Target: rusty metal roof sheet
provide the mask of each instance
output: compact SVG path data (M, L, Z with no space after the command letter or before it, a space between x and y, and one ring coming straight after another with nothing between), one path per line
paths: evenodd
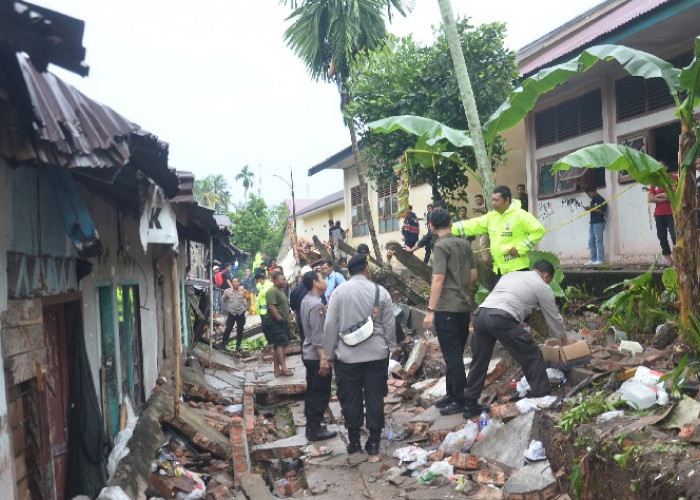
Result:
M532 59L521 63L519 70L522 75L528 75L569 54L584 47L603 35L607 34L662 5L670 2L672 0L632 0L609 12L595 18L595 12L600 6L595 7L581 16L568 23L524 48L521 52L531 49L539 45L545 46L550 42L551 46L543 49L541 53ZM573 28L576 23L582 23L582 27L574 32L574 34L560 40L555 40L569 25Z

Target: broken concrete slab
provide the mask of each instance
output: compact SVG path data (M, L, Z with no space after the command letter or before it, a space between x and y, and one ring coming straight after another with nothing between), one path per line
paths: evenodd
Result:
M434 406L431 406L421 412L416 414L409 419L409 422L425 422L432 423L436 421L441 415L438 408Z
M240 484L241 490L248 500L275 500L267 485L261 476L257 474L245 474L240 477Z
M521 495L526 498L530 498L531 495L535 495L535 498L552 498L556 496L557 488L557 481L553 474L548 459L543 461L524 465L517 469L510 477L504 485L504 491L509 498L516 495Z
M338 467L328 467L313 465L309 465L305 471L306 481L309 489L316 500L337 500L340 498L351 500L363 500L369 497L365 487L365 483L361 474L355 467L349 467L346 465Z
M210 350L204 350L199 346L195 346L192 351L201 365L208 368L213 368L232 372L237 371L241 372L241 369L232 357L224 353L214 349Z
M305 435L298 434L294 436L269 443L262 444L251 447L250 452L251 460L255 461L266 460L275 458L279 459L288 458L299 458L301 455L301 449L308 444Z
M688 399L683 399L676 403L674 408L667 418L662 423L661 427L665 429L680 429L700 416L700 403L694 400Z
M232 451L229 438L209 425L205 419L194 410L186 405L180 405L180 417L176 418L171 415L165 415L159 420L163 423L166 423L185 435L190 441L196 447L210 453L217 458L226 459L230 459L232 455Z
M436 383L432 385L421 394L420 399L424 402L431 404L435 401L442 398L446 395L446 377L441 377Z
M475 455L495 460L517 469L524 464L524 453L532 439L541 440L541 412L530 412L516 418L486 435L482 440L475 443L469 452Z
M325 467L342 466L347 466L347 452L346 445L341 437L341 433L339 433L333 438L309 444L317 448L322 447L329 447L331 450L331 454L314 457L307 455L304 456L304 462L309 465L320 465ZM338 430L333 426L329 426L329 430Z
M431 378L419 382L413 383L411 386L414 390L419 391L423 391L428 388L432 387L438 380L437 378Z

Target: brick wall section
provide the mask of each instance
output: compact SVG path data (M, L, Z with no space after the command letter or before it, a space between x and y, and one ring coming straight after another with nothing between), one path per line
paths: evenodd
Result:
M245 429L246 435L251 435L254 429L255 424L254 409L254 403L255 399L254 388L253 386L248 386L244 388L243 405L243 414L245 421Z
M243 418L239 417L232 417L231 424L230 433L233 452L233 462L234 476L237 482L240 477L250 471L250 466L249 453L245 427Z

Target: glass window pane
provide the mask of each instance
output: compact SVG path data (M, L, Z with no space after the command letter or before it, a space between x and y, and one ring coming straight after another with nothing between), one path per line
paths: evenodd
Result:
M379 224L379 232L381 233L386 232L386 220L384 219L380 219Z
M397 197L393 197L391 200L391 212L392 214L396 214L398 211L398 199Z

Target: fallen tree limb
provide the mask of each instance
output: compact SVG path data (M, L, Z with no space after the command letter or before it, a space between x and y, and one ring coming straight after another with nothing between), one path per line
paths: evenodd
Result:
M395 241L390 241L384 246L393 252L395 258L410 270L415 275L427 283L430 284L432 280L432 269L411 253L404 250L403 246L399 243Z

